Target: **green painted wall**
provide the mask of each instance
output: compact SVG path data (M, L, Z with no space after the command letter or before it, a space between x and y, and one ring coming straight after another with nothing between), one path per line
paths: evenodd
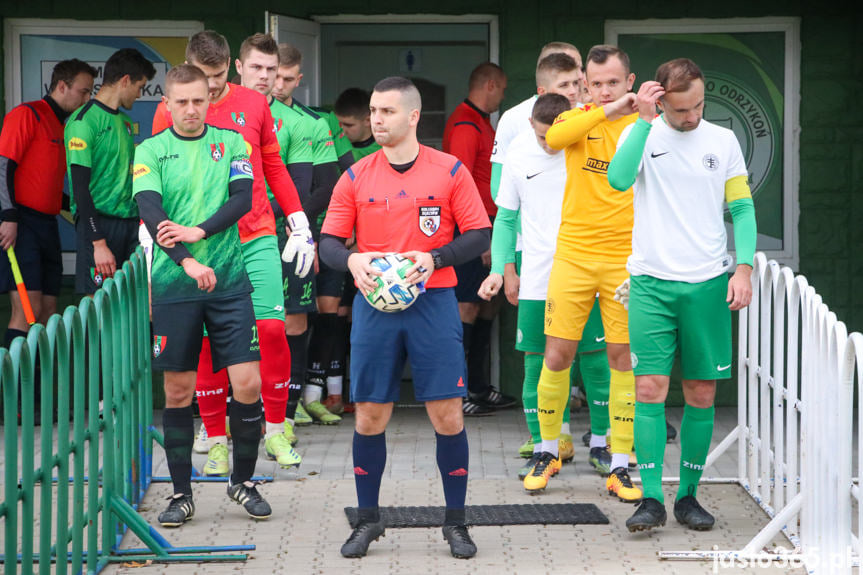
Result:
M812 4L798 0L755 2L739 0L706 3L672 0L660 3L623 0L614 3L544 2L533 0L475 0L469 4L454 0L437 0L432 11L439 14L474 13L497 14L500 18L501 62L510 79L506 108L534 91L533 70L538 47L550 40L567 40L585 49L604 40L604 22L608 19L765 17L769 16L796 16L801 18L801 72L799 226L800 270L838 316L848 324L849 330L863 330L863 299L852 285L863 283L863 258L857 250L863 245L863 112L855 100L863 90L863 22L849 1ZM265 1L211 0L204 2L93 0L86 2L60 2L48 0L14 1L0 0L0 15L4 17L99 19L196 19L226 35L235 48L245 36L263 29L265 10L298 17L329 14L419 13L427 10L428 4L410 0L397 3L374 0Z

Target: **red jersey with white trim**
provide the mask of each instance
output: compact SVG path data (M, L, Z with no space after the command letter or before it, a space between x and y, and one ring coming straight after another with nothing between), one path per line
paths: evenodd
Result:
M276 234L276 224L267 194L267 183L286 214L302 210L294 185L280 157L280 148L274 129L274 122L266 97L256 91L231 83L227 83L228 94L216 103L211 102L206 115L206 123L215 127L239 132L245 140L253 169L253 200L252 209L238 221L241 242L245 243L258 237ZM153 135L172 125L172 119L164 104L159 103L153 121ZM271 162L275 156L276 166Z
M62 194L66 165L64 141L64 127L57 117L49 104L44 99L24 103L12 109L5 117L0 135L0 154L18 164L14 174L14 203L43 213L53 215L59 214L62 204Z
M393 169L382 149L357 162L343 174L334 189L321 233L344 238L350 237L355 229L358 251L403 252L415 250L428 252L452 241L455 227L462 231L492 227L479 196L475 183L462 162L453 156L420 144L419 153L414 165L403 174ZM436 270L425 284L427 288L453 287L457 282L454 268L449 267Z
M489 120L489 115L479 109L470 102L466 100L459 104L447 120L443 137L443 151L457 157L465 166L474 179L487 214L493 217L497 212L497 206L491 196L490 184L492 171L490 158L494 149L495 132Z

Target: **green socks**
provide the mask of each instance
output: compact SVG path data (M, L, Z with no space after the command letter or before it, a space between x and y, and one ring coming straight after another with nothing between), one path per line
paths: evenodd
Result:
M681 452L680 475L680 484L676 499L678 500L688 495L696 496L698 483L701 477L709 450L713 431L715 408L712 406L708 408L698 408L686 405L684 409L684 413L680 433Z
M585 388L586 395L589 408L591 434L605 437L610 426L609 407L610 371L606 351L579 354L579 366Z
M537 444L541 442L540 430L537 409L537 389L543 362L543 354L524 354L524 378L522 394L523 406L527 426L534 444Z
M642 481L643 497L656 499L663 504L664 498L662 487L662 471L666 442L665 403L646 403L636 402L634 424L635 448L640 476Z

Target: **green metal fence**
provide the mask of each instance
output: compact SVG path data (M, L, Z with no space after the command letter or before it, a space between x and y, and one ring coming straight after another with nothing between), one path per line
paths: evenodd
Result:
M152 449L154 440L161 443L161 436L153 426L152 388L147 270L140 248L96 294L52 317L46 325L32 325L27 337L14 339L9 350L0 347L0 391L3 401L5 466L0 507L3 524L4 573L41 573L96 573L113 561L245 561L246 555L209 555L215 551L243 551L254 546L212 547L174 547L136 512L152 478ZM37 468L35 459L34 390L37 381L41 387L40 461ZM119 542L129 528L148 548L119 550Z

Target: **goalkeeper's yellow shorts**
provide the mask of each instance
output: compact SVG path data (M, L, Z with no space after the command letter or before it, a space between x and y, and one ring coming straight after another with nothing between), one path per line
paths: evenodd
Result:
M586 323L597 296L607 343L629 344L628 324L628 314L624 307L613 299L615 290L629 275L623 262L603 262L572 259L555 254L549 281L545 312L545 335L570 340L580 340Z

